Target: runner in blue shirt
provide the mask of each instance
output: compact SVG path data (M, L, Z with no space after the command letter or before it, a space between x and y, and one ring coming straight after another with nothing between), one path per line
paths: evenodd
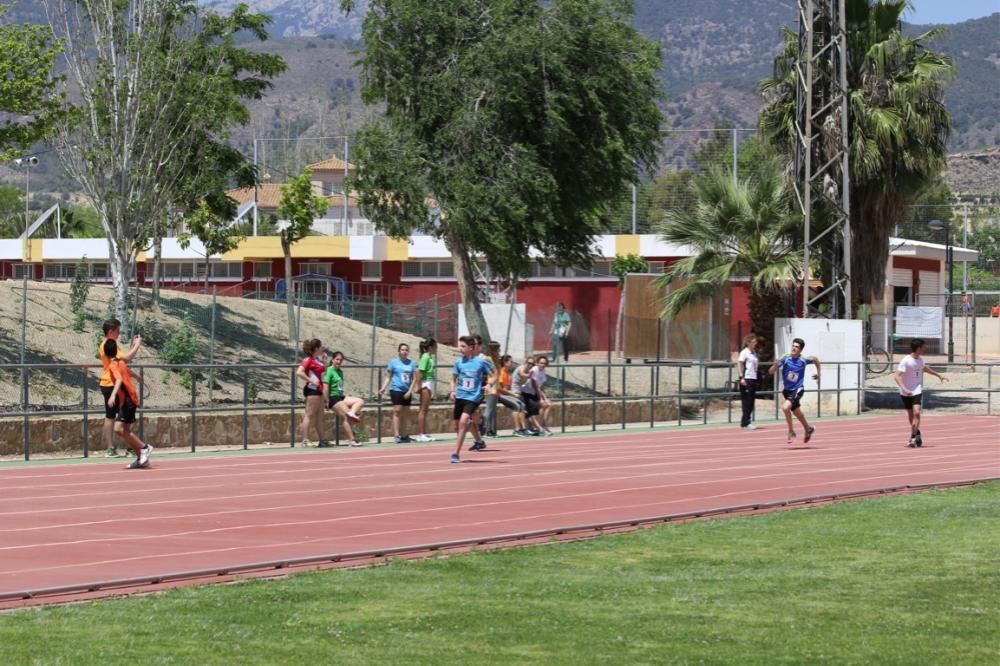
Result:
M790 354L776 357L768 373L772 376L780 370L782 379L784 400L783 409L788 427L788 446L794 446L796 435L792 419L793 413L805 429L804 443L808 443L816 429L809 425L804 414L801 409L800 401L804 393L804 383L807 365L812 363L815 367L815 373L812 378L818 380L820 376L820 360L816 357L805 357L800 354L806 343L801 338L795 338L792 342Z
M412 440L405 434L412 397L411 390L416 364L409 357L409 348L407 344L401 343L398 348L398 357L389 362L385 371L385 382L378 392L381 397L388 389L393 409L393 426L395 443L406 443Z
M449 396L454 402L453 416L456 425L457 439L457 450L450 458L451 463L460 463L460 454L466 433L469 429L473 415L478 409L484 395L483 388L487 375L493 371L493 366L488 360L474 356L477 341L471 336L461 336L459 343L459 350L463 356L454 363Z

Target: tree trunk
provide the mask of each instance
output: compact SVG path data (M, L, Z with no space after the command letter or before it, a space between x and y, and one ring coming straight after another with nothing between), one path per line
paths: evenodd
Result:
M152 285L152 299L154 307L159 305L160 287L160 277L162 265L162 233L158 232L154 239L155 254L152 277L151 279Z
M281 242L284 258L284 265L287 309L289 332L289 341L293 349L298 341L298 335L296 326L294 306L294 284L292 278L292 264L290 250L290 244L283 237Z
M115 301L114 308L115 316L122 324L122 337L128 340L131 336L130 321L128 314L128 300L129 276L133 259L127 256L123 245L109 242L111 251L109 255Z
M467 324L470 335L477 334L482 335L484 348L491 339L488 328L479 299L478 291L473 270L472 261L466 246L462 239L450 235L445 237L445 242L451 254L455 274L463 304Z

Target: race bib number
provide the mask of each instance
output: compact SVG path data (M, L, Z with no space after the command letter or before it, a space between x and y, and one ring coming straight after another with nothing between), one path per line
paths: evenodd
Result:
M793 383L797 381L799 378L799 373L795 372L789 372L788 371L787 376L788 381Z
M407 372L404 372L400 374L401 380L403 383L409 384L412 380L411 373Z
M467 391L474 391L476 388L476 382L474 378L463 377L461 381L461 386L462 390Z

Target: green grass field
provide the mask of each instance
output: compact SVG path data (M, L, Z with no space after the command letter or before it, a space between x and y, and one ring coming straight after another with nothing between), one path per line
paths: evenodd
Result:
M0 616L0 664L215 664L697 664L1000 664L1000 482L968 488L858 501L781 513L666 526L588 541L404 562L371 568L295 575L286 579L181 589L149 596L12 612Z

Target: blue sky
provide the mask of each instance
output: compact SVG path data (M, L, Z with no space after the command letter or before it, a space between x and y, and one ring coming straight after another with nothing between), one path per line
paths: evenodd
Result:
M910 4L916 9L903 19L910 23L921 24L949 24L990 15L995 12L1000 12L1000 0L910 0Z

